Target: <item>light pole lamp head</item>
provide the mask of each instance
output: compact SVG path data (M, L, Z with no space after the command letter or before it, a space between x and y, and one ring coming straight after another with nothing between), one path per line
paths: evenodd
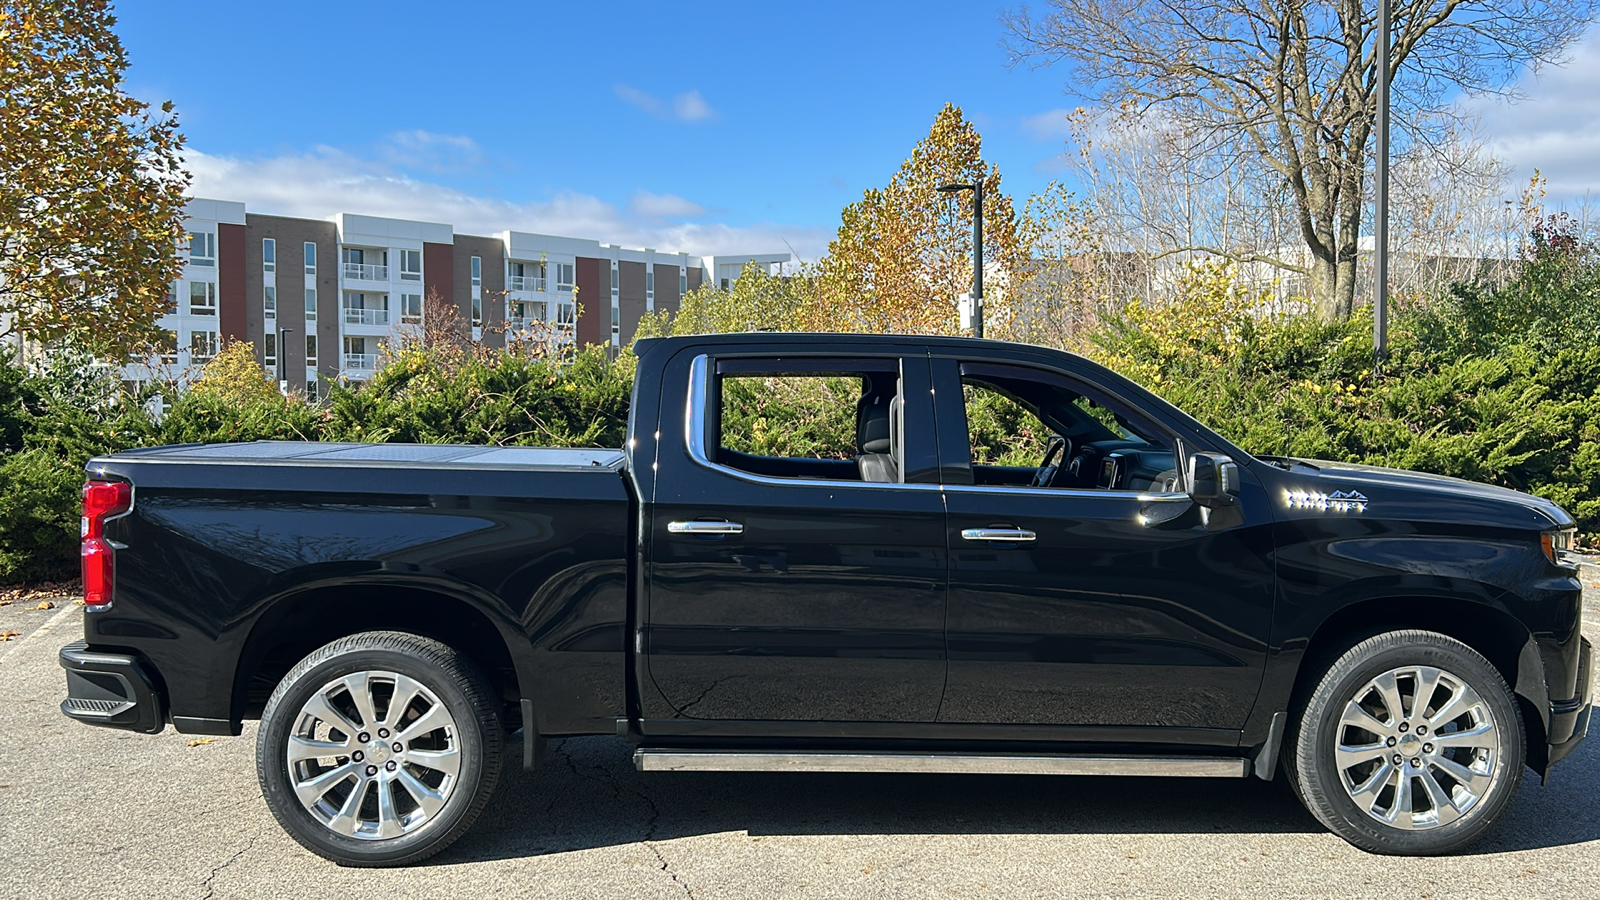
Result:
M936 188L937 192L948 193L964 190L973 190L975 186L971 183L967 183L955 182L942 185Z

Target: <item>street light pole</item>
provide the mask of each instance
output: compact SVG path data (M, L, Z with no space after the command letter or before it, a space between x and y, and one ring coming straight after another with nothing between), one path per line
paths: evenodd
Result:
M278 380L280 384L280 388L287 391L286 364L287 350L286 335L294 330L290 328L278 328L278 343L276 356Z
M1375 50L1377 73L1377 109L1375 185L1374 260L1374 328L1375 368L1381 368L1387 357L1387 325L1389 166L1390 75L1389 70L1391 43L1390 0L1378 0L1378 46Z
M942 193L948 193L970 189L974 195L973 247L974 261L972 300L973 304L973 337L983 338L983 182L980 178L971 183L951 183L939 186L937 190Z

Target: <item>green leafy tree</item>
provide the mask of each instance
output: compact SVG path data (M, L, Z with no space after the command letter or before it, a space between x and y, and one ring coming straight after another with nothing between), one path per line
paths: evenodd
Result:
M123 75L128 63L107 0L0 0L0 337L14 334L45 344L64 340L116 359L157 339L155 320L164 310L169 285L182 274L178 251L189 179L178 156L183 143L170 101L156 110L124 93Z

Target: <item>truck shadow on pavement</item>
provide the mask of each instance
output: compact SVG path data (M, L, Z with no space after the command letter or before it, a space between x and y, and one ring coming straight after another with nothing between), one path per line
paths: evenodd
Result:
M472 832L433 861L443 865L561 853L569 851L731 832L751 835L1018 834L1325 834L1329 842L1341 843L1308 814L1282 780L1270 784L1254 779L1199 779L776 773L639 773L632 767L631 747L611 738L551 740L546 758L534 773L515 768L503 774L500 790ZM1553 785L1544 788L1530 771L1507 813L1487 836L1464 853L1485 854L1600 841L1600 750L1587 743L1556 769ZM520 760L520 742L508 746L508 760Z

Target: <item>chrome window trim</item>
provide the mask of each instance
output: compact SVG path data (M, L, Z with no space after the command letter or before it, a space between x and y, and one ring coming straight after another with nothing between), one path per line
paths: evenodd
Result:
M902 489L971 492L1002 492L1055 497L1124 498L1145 502L1165 502L1188 501L1192 498L1185 492L1152 492L1075 489L1069 488L1036 488L990 485L963 485L873 482L776 477L747 472L710 461L705 452L706 402L696 404L695 399L707 400L707 378L710 355L700 353L691 362L685 406L685 438L689 455L695 463L717 473L753 483L774 486L797 486L864 489Z
M942 490L942 485L932 484L890 482L868 482L798 478L784 478L747 472L710 461L705 450L706 402L696 403L696 397L707 402L707 374L709 355L701 354L692 359L685 406L686 443L690 457L698 465L718 473L753 483L775 486L790 486L863 489L881 489Z

